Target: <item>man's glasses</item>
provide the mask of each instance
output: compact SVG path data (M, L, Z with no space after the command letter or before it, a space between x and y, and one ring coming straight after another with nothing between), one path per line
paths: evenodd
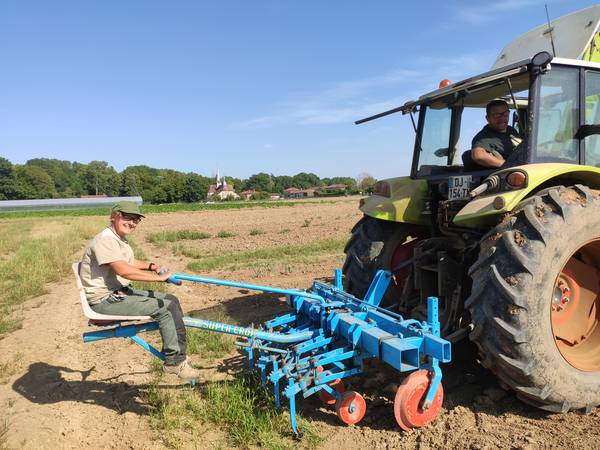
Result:
M135 224L139 224L140 223L142 219L140 216L127 214L121 213L121 216L123 220L127 221L131 221Z

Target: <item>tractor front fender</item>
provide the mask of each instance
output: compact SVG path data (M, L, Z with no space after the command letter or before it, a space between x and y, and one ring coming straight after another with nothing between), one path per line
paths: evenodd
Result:
M401 177L378 181L374 189L374 194L361 200L360 210L366 215L378 219L395 222L418 224L425 224L426 222L422 214L427 194L427 180L415 180L408 177Z
M591 166L559 163L539 163L513 167L495 172L491 175L497 175L502 179L516 170L520 170L526 174L526 184L524 188L505 192L497 192L478 196L465 205L452 220L454 224L469 228L479 228L486 227L498 220L497 216L511 211L525 198L543 188L559 185L567 185L582 184L591 188L600 189L600 168Z

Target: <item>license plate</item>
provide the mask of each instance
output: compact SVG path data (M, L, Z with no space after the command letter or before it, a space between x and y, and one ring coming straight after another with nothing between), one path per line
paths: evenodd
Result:
M468 194L471 189L471 185L472 179L471 175L464 175L462 176L453 176L449 177L448 188L448 200L465 200L470 198Z

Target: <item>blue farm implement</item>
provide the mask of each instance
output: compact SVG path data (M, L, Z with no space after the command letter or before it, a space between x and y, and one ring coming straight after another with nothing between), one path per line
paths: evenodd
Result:
M451 343L440 337L437 297L428 298L427 321L408 319L378 306L390 282L391 273L384 271L378 272L363 300L344 292L342 287L341 272L337 270L334 285L315 281L309 291L291 290L177 274L168 280L177 284L187 281L222 285L285 295L292 311L268 321L261 328L249 328L184 316L185 326L235 335L239 338L236 344L247 354L249 367L258 371L263 383L272 385L276 406L280 406L284 396L289 404L292 430L297 434L296 411L298 395L304 398L317 394L322 401L335 407L337 415L345 424L356 424L363 418L366 410L365 400L359 393L345 390L344 379L363 373L365 360L379 359L400 372L411 372L399 387L394 400L394 413L399 426L405 430L425 425L433 419L441 407L443 397L442 374L438 363L451 361ZM88 342L117 337L130 338L158 357L163 358L162 354L137 335L142 332L156 330L158 326L156 322L126 324L112 321L101 324L112 328L83 333L83 341Z

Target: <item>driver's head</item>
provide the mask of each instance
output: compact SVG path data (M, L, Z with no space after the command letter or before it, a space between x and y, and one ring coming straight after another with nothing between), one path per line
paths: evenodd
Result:
M503 100L493 100L487 104L486 109L486 119L490 128L502 133L506 132L508 126L509 114L508 104Z

